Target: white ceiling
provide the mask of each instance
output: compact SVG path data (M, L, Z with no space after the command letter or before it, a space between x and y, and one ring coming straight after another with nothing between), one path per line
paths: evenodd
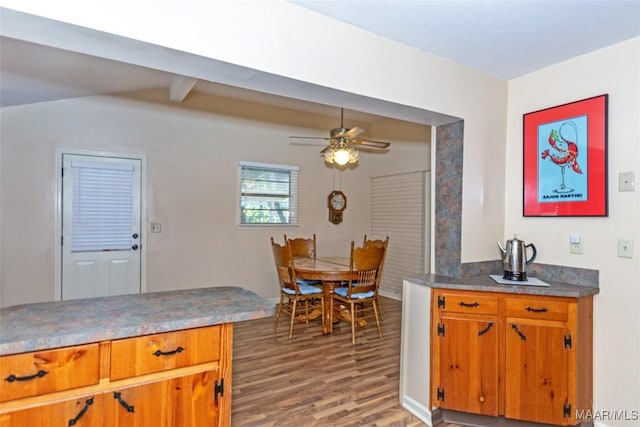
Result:
M296 4L385 37L436 55L505 80L512 79L554 64L640 35L640 0L372 0L288 0Z
M640 0L530 1L513 0L509 1L357 0L290 0L290 2L459 63L503 79L510 79L567 59L640 35ZM170 87L176 73L136 65L2 37L0 41L0 107L96 94L113 93L147 88ZM195 91L330 115L338 114L335 105L351 105L351 110L422 123L437 122L436 113L417 111L368 99L355 99L332 89L304 86L299 82L280 80L276 84L290 88L281 93L307 94L296 99L266 93L247 87L241 88L200 79L194 87ZM357 119L372 120L376 117L364 114ZM8 14L4 13L4 27L10 27L6 21ZM272 86L276 77L270 76Z

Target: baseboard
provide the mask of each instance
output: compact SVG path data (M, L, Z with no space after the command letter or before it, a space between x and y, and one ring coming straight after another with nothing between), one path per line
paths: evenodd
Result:
M403 300L402 299L402 295L400 293L394 292L386 291L382 289L379 289L379 295L385 297L399 301Z
M402 406L430 427L437 425L433 423L432 413L426 408L418 402L410 397L404 396L402 400Z
M467 426L480 427L554 427L551 424L539 423L509 419L502 416L495 417L468 413L449 410L443 410L443 418L447 423L460 424ZM585 420L574 427L596 427L596 425L590 420ZM607 427L609 426L601 425L598 427Z

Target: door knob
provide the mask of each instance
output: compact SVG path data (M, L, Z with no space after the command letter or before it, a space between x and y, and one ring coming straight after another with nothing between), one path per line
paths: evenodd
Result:
M132 247L133 250L136 250L140 247L136 244L134 244Z

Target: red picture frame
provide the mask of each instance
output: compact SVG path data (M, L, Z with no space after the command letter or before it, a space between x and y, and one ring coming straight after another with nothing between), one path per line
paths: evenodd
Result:
M607 130L608 94L593 97L529 113L523 114L523 217L593 216L608 216L607 173Z

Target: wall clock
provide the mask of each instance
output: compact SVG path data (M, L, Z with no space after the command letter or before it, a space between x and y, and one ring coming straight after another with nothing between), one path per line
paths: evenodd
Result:
M343 216L343 212L347 205L347 199L344 193L340 191L335 190L330 193L328 197L329 221L334 224L338 224L342 222Z

